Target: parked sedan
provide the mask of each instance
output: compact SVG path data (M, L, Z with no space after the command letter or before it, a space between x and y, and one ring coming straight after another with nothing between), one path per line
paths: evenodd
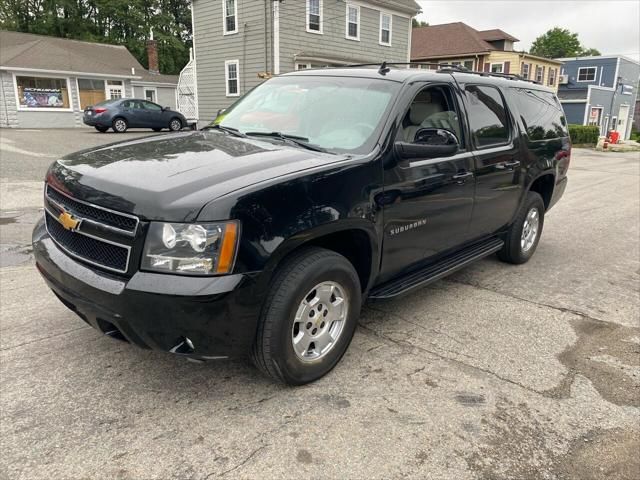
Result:
M124 98L126 99L110 99L84 109L83 121L87 125L92 126L97 130L104 133L111 127L115 133L123 133L129 128L150 128L156 132L166 128L172 131L178 131L187 125L186 119L181 113L145 100Z

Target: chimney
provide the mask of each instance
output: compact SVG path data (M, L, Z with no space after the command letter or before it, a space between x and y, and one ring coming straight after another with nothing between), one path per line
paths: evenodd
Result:
M146 41L146 46L148 58L148 69L151 73L155 73L155 74L159 73L159 65L157 44L156 40L151 39Z

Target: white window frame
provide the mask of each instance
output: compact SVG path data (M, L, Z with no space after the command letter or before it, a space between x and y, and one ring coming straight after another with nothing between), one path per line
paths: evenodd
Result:
M547 81L547 85L550 86L555 86L557 78L557 69L555 68L551 68L550 66L549 71L549 73Z
M239 60L229 60L225 61L225 87L226 97L236 97L240 96L240 67ZM237 93L230 93L229 88L229 65L233 65L232 64L236 66L236 77L235 79L237 83Z
M238 33L238 23L239 25L238 16L238 0L234 0L234 10L233 15L235 19L235 30L227 30L227 0L222 0L223 14L223 35L229 35Z
M536 64L535 69L534 81L537 82L542 85L544 82L544 67ZM538 73L540 73L540 78L538 77Z
M586 83L589 82L595 82L596 80L598 67L596 66L591 66L589 67L579 67L577 73L576 78L576 82ZM580 80L580 71L583 70L590 70L588 69L593 69L594 71L593 75L593 79L589 80Z
M602 123L603 117L603 107L590 107L590 112L595 110L599 110L600 112L598 119L599 119L599 123L593 124L589 123L591 122L591 116L589 112L589 114L587 118L587 125L591 125L600 127L601 129L602 127L603 121Z
M105 96L107 100L115 98L118 99L127 98L126 93L126 86L124 80L112 79L105 79ZM112 97L111 95L110 88L120 90L122 96L118 97ZM122 85L109 85L109 81L120 81Z
M150 87L144 86L143 89L143 94L144 100L149 101L153 103L159 104L158 99L158 95L157 88L155 87ZM154 92L154 96L153 100L148 100L146 95L148 90L149 91L153 91Z
M86 76L79 76L75 77L75 81L78 103L79 111L83 111L88 105L83 107L80 95L79 83L79 79L88 80L97 80L103 82L103 87L105 95L105 101L108 95L107 88L106 79L102 78L93 78Z
M308 33L319 34L323 34L323 0L319 0L319 25L320 29L316 30L310 29L310 24L309 20L310 12L310 6L309 4L310 0L306 0L306 30Z
M489 73L496 73L503 74L504 72L505 66L504 62L498 62L496 63L490 63L490 66ZM493 66L498 66L498 64L501 68L502 69L498 72L494 72L493 70Z
M521 69L521 74L524 79L529 80L531 72L530 71L530 64L523 61ZM525 75L525 71L526 69L526 73Z
M70 78L66 76L47 74L40 74L36 72L29 72L27 73L12 73L15 98L16 102L16 107L18 111L22 111L35 112L39 111L46 112L74 112L73 101L73 95L72 95ZM69 104L69 108L43 107L34 108L22 106L20 102L17 83L17 76L41 78L65 79L67 87L67 91Z
M379 32L379 44L383 46L387 46L392 47L392 38L393 20L393 16L390 12L380 11ZM389 42L383 42L383 18L388 16L389 20Z
M361 15L360 6L356 4L350 3L346 3L346 17L345 38L349 40L360 41L361 19ZM349 23L350 25L349 16L349 12L350 8L357 10L357 36L350 36L349 33Z

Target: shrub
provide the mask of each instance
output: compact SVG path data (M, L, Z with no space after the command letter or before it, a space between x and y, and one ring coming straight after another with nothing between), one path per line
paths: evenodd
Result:
M570 136L572 143L577 144L597 144L598 138L600 134L600 127L594 126L574 125L570 124L568 127Z
M630 139L636 141L636 142L640 142L640 131L632 131L631 134Z

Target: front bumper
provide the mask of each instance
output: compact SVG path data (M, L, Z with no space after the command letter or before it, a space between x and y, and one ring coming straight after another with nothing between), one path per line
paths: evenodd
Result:
M263 295L258 294L254 275L237 274L220 277L190 277L142 272L137 272L130 279L109 274L90 267L66 255L50 238L41 220L33 231L33 245L36 265L49 287L62 302L91 326L110 336L124 340L143 348L165 351L202 359L242 356L248 353L255 337L257 322Z

